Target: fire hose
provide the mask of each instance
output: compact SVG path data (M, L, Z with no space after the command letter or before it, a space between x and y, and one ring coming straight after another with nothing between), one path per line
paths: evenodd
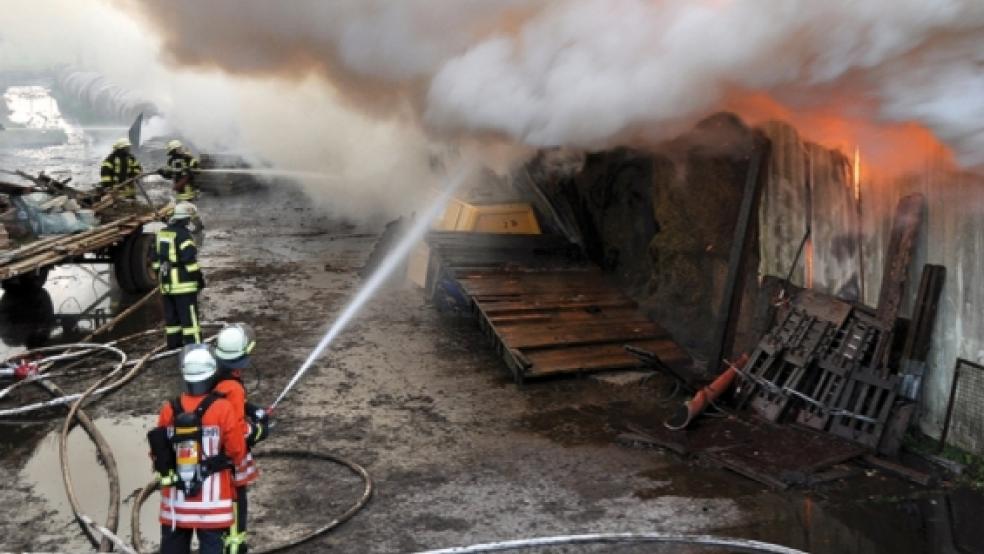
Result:
M647 533L601 533L521 539L459 547L422 551L415 554L467 554L538 548L552 546L582 544L631 544L654 543L710 546L728 548L742 552L784 554L806 554L805 552L795 549L760 541L702 535L649 532Z
M138 361L126 361L123 351L109 343L105 344L91 343L81 343L41 348L20 354L19 356L29 356L40 352L58 348L81 348L76 354L80 356L88 354L93 350L102 349L111 350L118 353L124 357L122 365L131 369L117 380L92 391L91 395L102 395L120 388L132 379L139 370ZM0 410L0 417L5 417L22 414L72 403L80 398L81 393L60 395L50 400L37 402L17 407ZM166 351L156 351L147 362L153 362L182 352L180 348ZM54 373L31 376L29 382L33 382L56 375ZM19 386L20 381L13 384L0 392L0 399L12 389ZM135 338L146 334L138 333L115 342L121 342L128 338ZM203 323L202 326L221 326L225 323ZM215 341L215 335L206 339L206 343Z
M63 345L57 348L79 348L77 355L101 348L120 353L121 358L112 371L101 378L82 393L69 395L45 379L32 380L56 399L13 410L21 410L42 404L46 407L73 403L64 421L60 435L59 448L62 476L68 498L74 514L88 540L102 552L108 551L114 546L121 551L136 554L142 541L139 529L139 511L152 492L157 489L156 480L143 488L134 505L131 520L133 549L116 534L119 519L120 487L117 466L111 448L91 419L80 407L91 397L127 384L147 363L175 353L180 350L163 352L163 347L158 347L134 362L128 362L125 353L111 346L87 343L75 345ZM68 464L67 437L75 421L79 422L95 445L108 477L110 493L108 514L105 525L96 524L91 517L83 513L75 491ZM349 520L368 503L373 491L373 482L367 471L355 462L331 454L293 450L276 450L258 454L260 457L277 457L317 459L343 465L364 481L363 493L348 509L330 521L294 539L256 551L261 554L279 552L307 542L325 534ZM125 367L131 367L122 377L108 384Z
M120 485L115 459L110 448L100 433L91 425L95 432L88 435L97 443L103 463L107 470L110 484L110 502L106 527L109 533L101 532L102 540L98 543L93 540L95 536L88 522L91 518L84 517L73 484L68 462L67 437L77 416L80 415L80 409L88 397L96 392L102 386L115 377L116 373L124 368L122 363L118 368L105 376L81 393L69 410L62 427L59 440L59 456L63 481L68 498L74 514L94 545L98 545L100 553L110 551L113 540L109 537L117 528L119 519ZM158 347L141 357L127 375L131 377L148 363L152 356L160 352L164 347Z

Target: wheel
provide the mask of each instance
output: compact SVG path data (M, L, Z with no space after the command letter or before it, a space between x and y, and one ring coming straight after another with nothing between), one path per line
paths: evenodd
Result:
M133 293L138 292L132 276L131 259L130 253L134 242L134 235L131 235L118 244L114 249L112 255L115 276L120 289L128 293Z
M23 274L3 281L1 285L4 291L13 292L36 292L43 288L49 272L50 267L44 267L35 271Z
M23 345L30 349L46 344L56 326L53 303L48 291L43 288L32 290L18 290L18 294L4 294L0 300L0 341L9 346L18 346Z
M135 292L147 292L158 285L158 273L152 267L155 251L155 235L145 233L134 237L128 253L130 268L130 276Z

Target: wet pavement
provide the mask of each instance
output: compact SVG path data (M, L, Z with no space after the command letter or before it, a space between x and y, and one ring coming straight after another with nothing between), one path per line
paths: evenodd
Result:
M660 379L617 385L593 379L558 379L517 387L472 321L438 314L417 289L399 284L383 289L282 404L272 438L257 448L264 476L251 494L251 542L259 547L287 540L339 514L360 492L360 482L342 468L322 462L262 458L264 450L287 448L334 453L364 464L376 480L377 492L367 509L337 531L296 551L397 552L552 534L645 531L710 533L770 541L820 554L984 552L977 523L984 500L975 490L926 490L874 471L808 491L773 492L736 474L695 464L660 450L626 446L617 440L627 421L661 421L672 405L664 401L668 388ZM208 229L201 258L209 287L202 293L202 319L250 322L259 335L254 367L247 377L251 397L262 404L273 399L359 285L360 274L384 222L349 222L316 209L305 195L283 184L241 196L205 196L199 204ZM77 552L90 550L66 508L55 444L59 412L33 414L38 424L0 426L0 549ZM118 311L127 302L111 282L91 281L82 269L54 273L39 300L0 299L0 319L18 331L2 333L8 351L30 344L70 340L97 323L77 314ZM126 497L151 477L143 437L162 401L177 393L178 373L173 359L151 365L120 391L86 407L113 446ZM92 516L104 513L106 476L87 441L76 430L69 443L72 472ZM697 547L612 546L554 549L544 552L711 552ZM123 333L159 325L157 306L151 306L132 319ZM143 514L148 542L155 540L153 498ZM130 497L122 506L121 535L129 537ZM67 391L81 390L90 380L62 380ZM147 351L149 344L134 345L134 353ZM28 401L18 394L10 402Z

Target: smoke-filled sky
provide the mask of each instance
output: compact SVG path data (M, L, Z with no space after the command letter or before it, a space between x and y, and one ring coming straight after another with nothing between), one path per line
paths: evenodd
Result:
M357 0L271 2L264 0L118 0L108 4L42 0L0 10L0 64L67 61L102 74L151 98L176 126L208 143L235 135L271 160L310 168L329 159L351 170L350 158L376 165L378 174L415 168L430 137L498 137L533 146L601 147L621 142L667 138L698 118L764 93L787 111L813 111L877 123L926 127L947 144L964 165L984 165L984 3L980 0ZM879 137L871 132L853 137L873 149Z

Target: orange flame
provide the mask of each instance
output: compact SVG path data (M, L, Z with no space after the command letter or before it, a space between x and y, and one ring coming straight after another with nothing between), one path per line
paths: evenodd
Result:
M735 112L752 125L772 120L783 121L795 127L804 139L847 153L853 149L865 151L865 171L871 178L894 177L910 172L923 170L930 164L952 164L954 160L951 150L938 139L931 130L915 122L882 122L859 113L871 104L862 98L854 98L847 94L842 94L828 104L804 109L794 109L761 92L736 94L726 102L726 109ZM855 194L860 194L860 153L855 156Z
M852 166L853 172L853 184L855 201L860 201L861 195L861 161L860 146L855 147L854 158Z

